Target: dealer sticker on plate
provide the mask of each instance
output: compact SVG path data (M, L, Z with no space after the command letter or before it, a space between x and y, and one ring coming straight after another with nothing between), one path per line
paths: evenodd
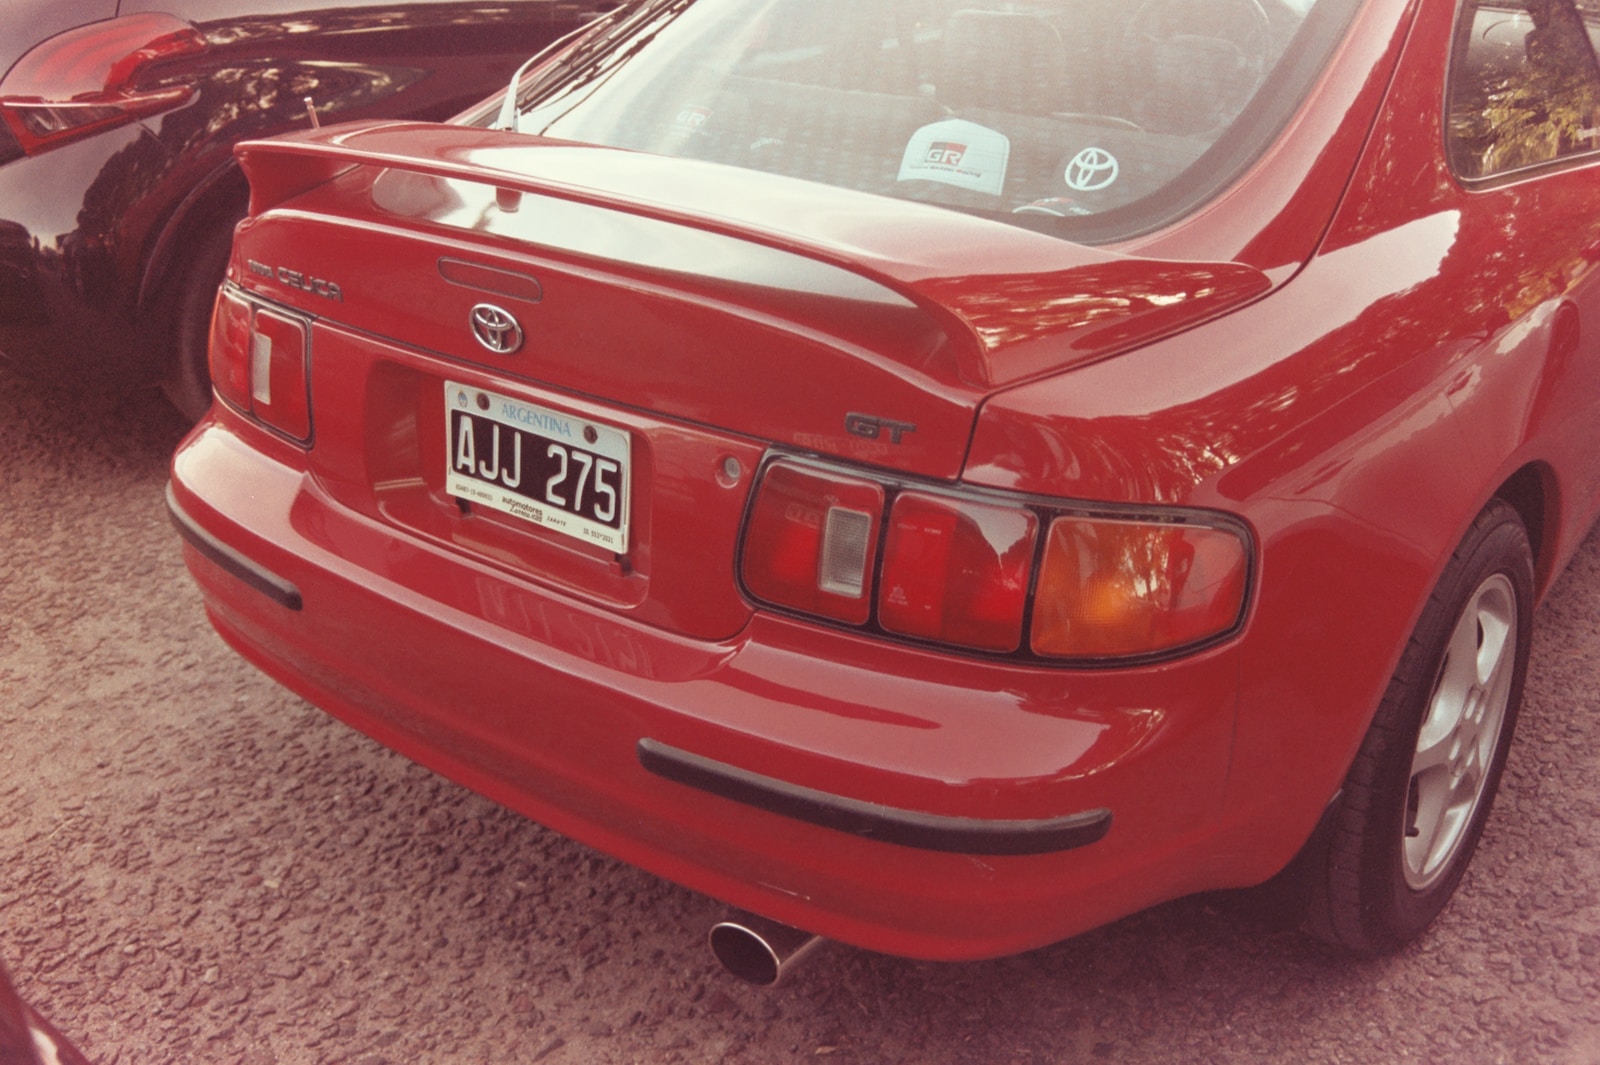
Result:
M630 437L626 431L466 385L446 381L447 465L445 488L448 494L621 553L627 551L630 468Z

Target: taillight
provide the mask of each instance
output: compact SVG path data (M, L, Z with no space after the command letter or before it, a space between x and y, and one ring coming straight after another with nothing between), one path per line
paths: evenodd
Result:
M878 602L880 623L889 632L1002 653L1019 649L1038 524L1036 516L1028 510L909 491L897 496L890 516Z
M21 57L0 84L0 114L23 151L32 155L100 131L178 106L193 96L193 86L151 81L151 68L171 59L198 54L207 48L206 40L192 25L167 14L148 13L120 17L80 27L46 40Z
M309 395L310 332L307 322L296 315L260 305L225 286L219 293L213 315L209 349L209 367L216 395L236 408L298 442L307 441L311 434Z
M870 612L871 563L881 522L884 491L876 482L778 462L768 468L755 500L751 524L763 530L763 535L746 539L743 562L744 582L755 596L801 611L852 624L866 623Z
M250 410L250 335L254 305L225 287L219 293L214 306L208 350L208 365L213 387L218 396L246 412Z
M1233 631L1243 619L1250 574L1250 546L1244 527L1225 517L1197 511L1146 515L1080 511L1069 503L913 485L804 460L778 459L767 464L756 488L742 543L740 575L749 594L768 605L869 631L945 646L1034 660L1100 662L1159 656L1204 645Z
M1114 657L1156 653L1197 643L1233 627L1242 612L1248 574L1245 546L1236 532L1198 525L1098 518L1061 517L1052 522L1040 571L1031 637L1034 652L1051 657Z

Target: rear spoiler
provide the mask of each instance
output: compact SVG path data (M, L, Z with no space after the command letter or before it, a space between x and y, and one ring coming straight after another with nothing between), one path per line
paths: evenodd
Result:
M850 271L904 296L969 343L960 344L960 377L974 388L989 389L1126 350L1221 313L1266 292L1272 285L1265 273L1244 264L1165 261L1124 256L955 211L700 161L670 158L459 125L378 121L326 127L238 145L235 150L251 186L250 213L257 216L357 166L389 168L496 187L501 196L534 195L569 200L719 233L807 257Z

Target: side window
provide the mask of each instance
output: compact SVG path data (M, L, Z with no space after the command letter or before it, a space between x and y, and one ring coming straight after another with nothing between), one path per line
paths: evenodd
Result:
M1573 156L1600 151L1600 69L1593 42L1600 37L1600 0L1465 0L1458 21L1449 78L1447 140L1452 167L1463 180L1487 178Z

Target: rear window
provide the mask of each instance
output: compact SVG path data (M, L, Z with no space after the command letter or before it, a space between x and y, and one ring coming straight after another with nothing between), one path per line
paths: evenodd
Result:
M1114 240L1162 225L1212 196L1265 147L1300 102L1348 22L1353 0L915 0L660 0L642 5L585 40L521 92L518 128L524 132L737 166L987 215L1082 240Z

